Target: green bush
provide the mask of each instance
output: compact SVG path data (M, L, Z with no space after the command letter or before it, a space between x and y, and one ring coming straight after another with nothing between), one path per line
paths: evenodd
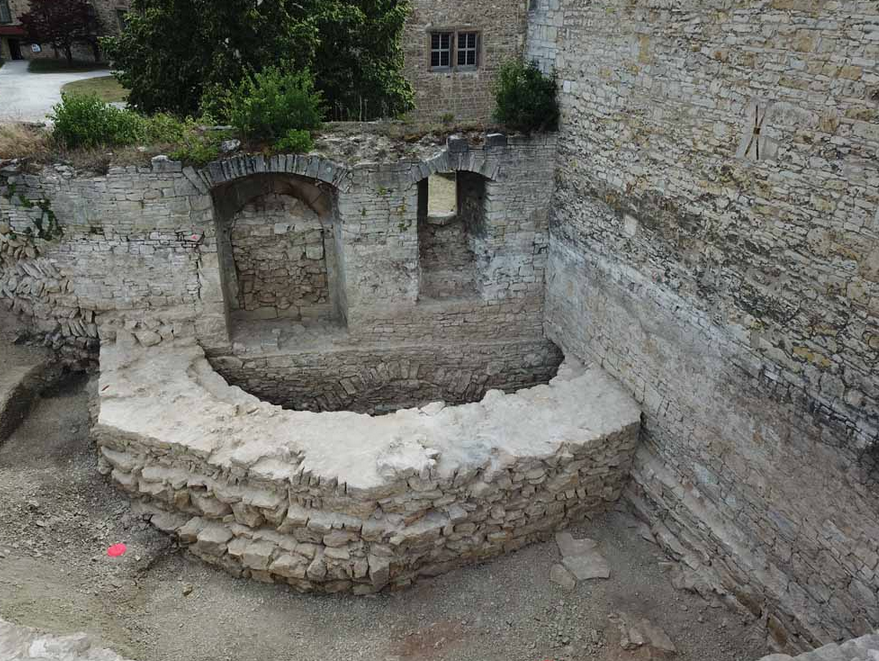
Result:
M213 140L196 136L189 136L182 145L168 155L170 159L198 166L202 166L217 159L220 154L219 144Z
M146 143L153 144L159 144L176 143L182 141L194 128L193 121L189 120L183 121L171 115L163 113L159 113L145 119L145 132L144 139Z
M534 62L526 64L519 60L512 60L505 63L501 68L495 91L496 108L494 119L512 129L525 132L554 130L558 129L559 111L556 95L557 88L555 77L544 75Z
M62 94L62 101L53 107L52 119L54 123L53 136L58 143L68 148L87 147L94 147L102 145L130 145L143 140L146 135L146 119L135 113L114 107L102 101L96 95L74 95Z
M322 110L322 96L314 87L314 80L308 71L289 73L272 67L244 79L229 99L229 121L246 137L276 141L285 137L292 131L317 129L321 126Z
M313 147L313 141L310 132L306 130L294 130L289 130L286 135L276 142L274 146L275 151L285 153L308 153Z

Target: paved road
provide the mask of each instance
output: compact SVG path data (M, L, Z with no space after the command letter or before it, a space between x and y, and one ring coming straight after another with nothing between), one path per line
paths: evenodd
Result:
M4 64L0 69L0 121L26 121L39 122L44 121L54 105L60 101L61 86L74 81L108 75L109 71L103 70L96 71L47 74L32 74L27 71L28 62L24 61L12 61Z

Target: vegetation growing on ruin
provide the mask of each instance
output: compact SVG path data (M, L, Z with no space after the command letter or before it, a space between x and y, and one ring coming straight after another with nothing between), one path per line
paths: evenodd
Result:
M413 91L404 77L400 38L408 11L407 0L278 0L253 4L252 0L133 0L127 28L120 37L102 40L103 46L118 70L119 81L131 91L129 102L140 111L151 113L164 111L184 116L210 112L217 120L226 122L224 96L248 77L271 67L287 72L313 71L316 89L324 95L327 119L362 120L398 115L413 106Z
M323 99L321 93L314 89L314 81L310 72L283 72L273 66L259 73L247 76L230 95L227 104L227 112L230 122L243 137L269 140L273 142L283 139L285 144L295 144L298 148L294 151L308 151L311 147L311 140L304 140L304 135L308 135L308 131L320 128L323 111Z
M534 62L527 64L519 60L511 60L502 66L495 89L495 97L496 103L495 120L510 128L527 133L537 131L552 131L558 129L559 111L557 97L557 85L554 75L544 75Z

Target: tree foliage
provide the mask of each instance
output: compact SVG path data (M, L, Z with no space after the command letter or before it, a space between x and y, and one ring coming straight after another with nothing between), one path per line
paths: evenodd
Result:
M506 62L501 68L495 91L496 109L494 114L496 120L508 127L523 132L554 130L558 128L559 110L556 94L557 88L555 77L543 74L534 62L526 64L520 60L516 59Z
M133 0L127 28L120 37L102 42L119 73L120 82L130 90L129 103L146 112L168 111L183 115L208 110L220 113L225 104L216 102L248 76L272 66L291 73L310 69L334 119L366 119L403 112L412 106L412 90L402 75L402 53L398 42L408 10L407 0L192 0Z
M73 46L79 43L91 46L94 50L96 62L99 58L98 37L102 30L100 23L92 7L84 0L31 0L29 12L21 16L20 20L31 42L41 44L48 44L58 51L64 52L67 62L73 62Z

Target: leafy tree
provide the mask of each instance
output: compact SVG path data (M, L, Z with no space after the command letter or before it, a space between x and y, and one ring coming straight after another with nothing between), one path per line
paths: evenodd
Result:
M495 91L496 108L494 118L508 127L523 132L554 130L558 129L559 109L557 98L557 84L554 76L543 75L535 62L527 64L515 58L503 64L500 71Z
M29 12L21 16L20 20L27 33L29 41L41 44L49 44L57 51L63 51L69 64L73 61L72 48L78 43L83 43L93 47L96 62L101 57L98 45L98 35L102 32L100 23L92 7L84 0L31 0Z
M129 103L146 112L167 111L183 115L209 111L226 121L227 95L248 76L271 67L290 72L311 71L333 117L365 119L404 111L412 106L412 92L402 75L402 57L399 40L408 10L407 0L189 0L133 0L128 26L120 37L102 41L118 72L119 81L130 90Z

